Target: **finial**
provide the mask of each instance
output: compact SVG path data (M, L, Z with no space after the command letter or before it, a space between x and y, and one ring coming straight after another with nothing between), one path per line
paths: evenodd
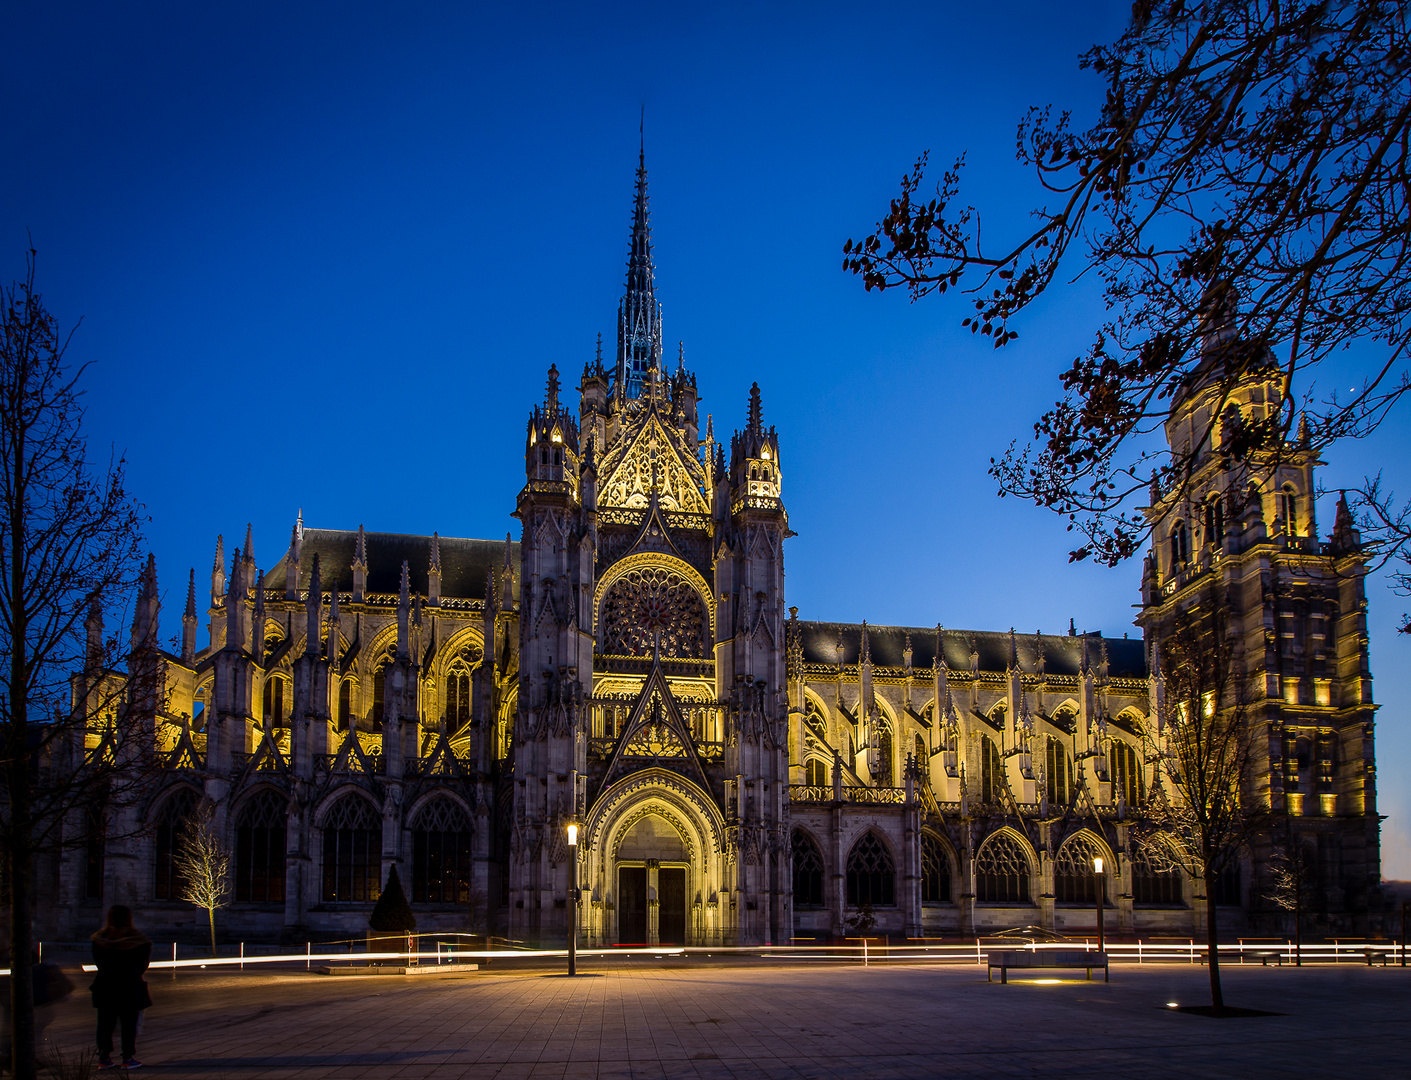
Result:
M747 430L752 434L758 435L762 433L762 408L760 391L757 381L751 386L747 423Z
M430 565L430 569L439 573L441 570L441 557L439 543L439 533L433 532L431 546Z
M196 618L196 600L195 587L194 568L191 567L188 585L188 590L184 615L190 618Z
M600 330L597 334L596 351L596 365L600 371L602 367L602 334Z
M215 560L214 564L215 570L223 573L224 569L224 558L223 535L218 535L215 553Z
M360 523L355 544L355 555L354 560L355 564L361 563L365 565L367 561L366 548L366 540L364 526Z
M862 623L860 647L859 664L866 664L871 662L868 626L865 618Z
M684 371L684 340L678 340L678 366L677 373L679 377Z
M245 561L252 566L254 562L252 532L252 524L247 522L247 531L245 536L244 549L244 553Z

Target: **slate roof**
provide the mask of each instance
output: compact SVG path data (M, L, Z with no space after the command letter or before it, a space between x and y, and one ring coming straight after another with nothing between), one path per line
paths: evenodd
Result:
M1090 665L1095 668L1100 661L1102 643L1106 641L1110 677L1146 678L1147 666L1143 639L1105 639L1098 633L1079 635L1042 635L1046 673L1054 675L1078 675L1083 645L1087 641ZM875 667L903 668L906 634L911 635L913 669L929 669L934 659L936 628L868 625L870 654ZM1008 671L1009 632L946 629L942 631L945 661L950 670L969 671L972 639L979 659L979 670L987 672ZM799 620L805 663L838 664L837 644L842 643L842 663L855 666L860 653L861 625ZM1020 669L1028 674L1036 672L1037 649L1034 634L1015 634Z
M369 532L365 534L368 569L366 587L368 593L399 593L402 561L409 563L410 587L413 593L427 594L431 546L431 536ZM484 600L487 574L492 569L498 576L505 563L506 541L443 537L439 538L442 572L441 596ZM352 591L352 566L357 536L357 531L304 528L298 588L307 590L314 554L319 556L322 587L327 590L336 586L340 592ZM288 550L264 576L261 582L266 589L284 589ZM509 542L511 566L517 578L519 566L519 543Z

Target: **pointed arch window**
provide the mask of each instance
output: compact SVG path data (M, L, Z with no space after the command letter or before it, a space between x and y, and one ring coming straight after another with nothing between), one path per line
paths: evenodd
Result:
M469 670L457 663L450 671L446 679L446 697L445 718L449 731L454 731L469 723L471 716L471 678Z
M827 763L821 758L814 757L809 759L806 764L806 784L810 786L821 787L829 786L828 771Z
M998 803L1001 789L1003 764L996 744L988 736L981 736L981 762L980 793L981 801L987 804Z
M1189 529L1185 521L1177 521L1172 527L1169 538L1171 562L1173 567L1180 567L1188 561L1190 548L1190 540Z
M1294 536L1299 536L1298 499L1294 486L1290 483L1285 483L1277 496L1277 515L1282 518L1285 535Z
M367 799L351 794L338 799L329 811L322 830L322 899L326 902L375 902L380 892L380 871L382 836L382 818Z
M1027 855L1017 840L1007 833L1000 833L987 840L976 856L975 865L976 900L983 903L1030 904L1030 885L1031 865Z
M1213 494L1205 504L1205 523L1206 543L1218 547L1223 543L1224 529L1224 507L1222 499L1218 494Z
M1240 907L1243 903L1242 875L1240 863L1233 862L1222 869L1215 878L1214 903L1218 906Z
M1049 800L1054 804L1065 806L1071 801L1074 788L1074 773L1072 760L1060 739L1051 736L1047 739L1046 754L1046 776Z
M256 794L241 807L236 832L235 869L235 900L248 902L282 902L285 897L286 853L286 800L272 790L267 789Z
M292 702L285 679L276 675L270 675L265 678L263 693L263 715L267 726L275 728L285 728L289 726L289 713Z
M803 830L795 828L791 840L793 875L793 900L795 908L817 908L824 906L824 869L822 855L817 843Z
M352 720L352 705L353 681L349 679L341 680L339 689L338 706L336 724L336 730L343 732L348 731Z
M1097 895L1094 858L1105 857L1104 851L1089 835L1078 833L1068 839L1060 848L1054 862L1055 899L1058 903L1073 904L1095 904ZM1115 875L1116 867L1109 865L1108 870Z
M846 873L846 900L849 907L858 907L865 904L874 907L895 905L895 869L891 854L875 833L867 832L855 843L848 857Z
M1114 787L1114 797L1119 791L1128 807L1140 806L1145 800L1145 782L1144 767L1136 750L1129 744L1119 741L1114 741L1109 752L1110 773Z
M942 842L929 832L921 832L921 897L923 904L933 904L948 903L952 902L950 862Z
M370 718L373 732L382 732L385 715L385 694L386 672L387 665L385 661L377 666L374 673L373 698Z
M192 732L200 732L205 730L209 705L213 686L212 682L207 682L198 687L193 697L191 727Z
M181 900L184 882L176 861L182 830L196 808L199 798L198 794L190 788L181 788L166 799L161 807L154 836L154 898L158 900Z
M918 733L914 739L914 754L917 767L921 769L923 776L928 775L926 770L929 763L929 757L924 738Z
M425 805L418 814L413 827L413 853L412 902L443 904L468 904L470 899L472 858L472 838L470 826L463 809L449 798L439 797Z
M1185 906L1183 879L1180 869L1168 860L1150 852L1144 846L1138 845L1131 861L1133 897L1136 906Z

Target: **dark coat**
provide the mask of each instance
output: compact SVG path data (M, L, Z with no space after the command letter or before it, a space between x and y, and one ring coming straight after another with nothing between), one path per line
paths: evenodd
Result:
M143 975L150 962L151 942L137 930L130 928L119 930L106 928L92 935L92 950L97 974L90 988L95 1008L122 1011L140 1010L152 1004Z

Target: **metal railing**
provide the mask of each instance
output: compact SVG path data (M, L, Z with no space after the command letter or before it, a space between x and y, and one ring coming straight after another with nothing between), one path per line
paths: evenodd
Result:
M971 943L933 943L924 938L893 944L884 938L848 938L841 944L811 942L756 946L679 946L673 945L578 948L578 956L647 958L736 955L798 962L917 963L985 966L988 952L1095 949L1095 938L1042 942L978 937ZM407 949L358 952L365 939L321 944L317 953L310 942L303 951L254 951L241 942L235 955L179 957L177 944L171 943L171 957L152 961L151 970L254 966L272 964L343 964L401 960L408 966L422 963L441 964L518 959L566 958L569 950L534 948L519 942L479 935L443 933L407 936ZM1399 942L1338 939L1332 942L1306 943L1299 950L1291 940L1223 943L1217 947L1223 964L1264 962L1274 956L1286 964L1342 964L1406 966L1407 949ZM1112 964L1204 964L1208 946L1195 940L1162 938L1105 944L1104 951ZM85 973L95 970L92 964L83 964Z

